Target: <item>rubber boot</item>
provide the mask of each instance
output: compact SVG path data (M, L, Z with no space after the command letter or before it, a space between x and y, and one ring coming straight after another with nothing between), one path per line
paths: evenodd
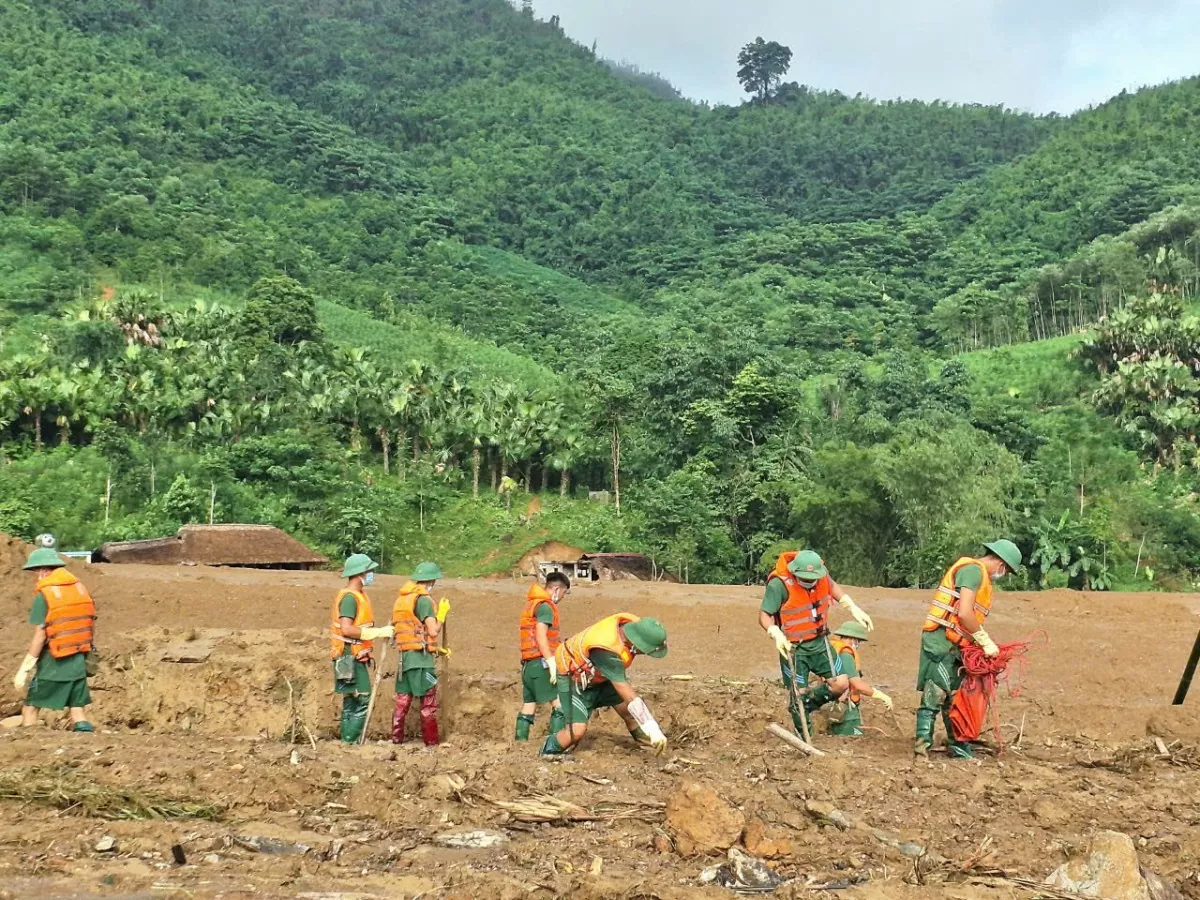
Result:
M856 704L846 703L841 711L841 719L835 720L831 715L830 733L837 736L863 736L861 712Z
M358 743L366 723L368 697L354 694L344 695L341 722L341 739L343 743L352 744Z
M412 695L397 693L395 699L392 723L391 741L395 744L400 744L404 743L405 720L411 706L413 699Z
M547 736L540 753L543 756L558 756L562 755L566 752L557 739L557 732L553 732Z
M803 699L803 704L806 712L811 713L819 709L826 704L835 699L835 695L826 684L817 684L809 690Z
M536 721L534 716L521 713L516 716L515 733L515 740L519 742L529 741L530 731L532 726Z
M81 721L73 724L72 729L73 732L84 733L93 733L95 729L91 723L86 721Z
M549 731L550 734L556 734L565 728L567 724L565 714L561 707L553 708L550 716Z
M437 717L439 709L437 695L437 688L433 687L422 697L419 711L422 737L425 745L429 747L437 746L439 742L439 734Z
M968 742L959 741L955 740L948 708L942 710L943 723L947 734L947 748L951 758L960 759L974 759L975 755L971 746Z
M936 711L923 708L918 708L916 715L916 732L914 750L915 756L927 757L933 741L936 717Z

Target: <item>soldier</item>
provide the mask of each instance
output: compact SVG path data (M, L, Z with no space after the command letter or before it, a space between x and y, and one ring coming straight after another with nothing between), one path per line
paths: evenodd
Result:
M29 684L27 696L21 712L22 726L32 726L38 722L38 709L68 710L74 732L94 732L93 725L85 718L85 709L91 701L87 682L94 650L96 606L86 587L68 570L54 548L54 538L48 534L39 537L39 546L33 550L23 568L35 577L35 590L29 622L35 629L28 651L13 680L14 685L19 691Z

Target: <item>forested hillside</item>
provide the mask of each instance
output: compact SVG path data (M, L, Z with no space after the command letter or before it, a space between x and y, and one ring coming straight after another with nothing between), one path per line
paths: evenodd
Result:
M400 568L418 555L450 553L460 571L482 571L550 533L601 549L640 548L692 579L747 580L786 542L819 546L849 582L927 583L947 557L987 534L1011 533L1034 558L1030 582L1098 588L1135 579L1169 585L1191 579L1200 542L1194 476L1190 300L1200 278L1200 215L1196 203L1200 86L1194 79L1122 97L1071 117L1035 117L998 108L852 98L791 85L739 108L692 105L630 66L615 67L504 0L51 0L0 7L0 448L0 528L27 535L51 526L75 544L155 533L192 521L250 519L279 523L334 553L367 546ZM1158 363L1129 358L1126 342L1149 326ZM1098 342L1079 353L1077 336L1108 314ZM573 499L589 488L614 492L609 508Z

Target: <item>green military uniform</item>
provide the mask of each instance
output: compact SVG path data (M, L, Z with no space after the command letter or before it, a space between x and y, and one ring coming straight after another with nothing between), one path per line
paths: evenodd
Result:
M795 680L798 688L807 689L810 675L814 674L825 679L835 677L832 664L833 653L827 637L821 637L793 644L796 666ZM787 586L779 578L773 578L768 581L760 609L769 615L777 618L788 597ZM802 695L803 713L810 718L812 713L835 698L833 694L824 683L815 686ZM780 665L783 684L787 688L792 675L788 661L781 658ZM789 708L797 733L803 733L799 710L794 709L789 700Z
M594 649L587 656L598 673L607 680L594 684L581 691L572 684L572 680L564 673L560 673L557 686L559 700L568 724L587 723L595 709L618 706L622 701L613 684L628 682L626 670L619 655L606 650Z
M928 733L928 743L931 744L936 718L940 713L947 733L949 750L953 756L968 758L974 755L967 743L954 741L949 716L954 694L962 682L962 657L960 648L948 638L944 627L931 631L923 632L918 670L917 689L921 694L917 715L917 735ZM983 583L983 572L979 564L963 566L955 575L954 586L957 592L964 588L977 591Z
M548 665L545 659L535 658L524 662L522 666L522 704L554 703L559 697L560 686L566 681L563 675L557 685L551 683ZM531 729L536 720L533 714L518 713L514 738L519 741L527 740ZM555 613L550 601L544 600L537 605L534 613L535 621L553 627ZM552 707L549 724L549 733L556 733L566 726L564 706L560 704Z
M339 681L335 674L334 685L335 693L343 697L343 701L340 725L341 741L356 744L365 726L372 685L369 665L365 662L355 659L353 663L353 679L346 681ZM346 594L339 602L339 617L349 618L353 621L357 615L357 599L351 594ZM343 656L354 656L351 644L346 644L343 651Z
M396 693L422 698L438 683L436 674L437 658L436 654L424 650L402 651L395 684ZM436 617L434 602L430 596L424 594L418 597L414 605L414 613L419 622Z
M87 684L87 654L78 652L62 658L56 658L50 653L48 640L39 657L33 677L29 685L26 705L41 709L59 710L86 707L92 702ZM48 614L48 603L41 592L34 596L29 624L36 626L45 626Z
M859 736L863 735L861 714L859 703L851 700L852 691L848 690L846 698L835 705L835 710L830 717L830 733L837 736ZM835 658L835 674L852 679L862 677L858 668L853 653L844 648Z
M549 672L545 661L539 657L525 662L522 666L522 703L551 703L559 694L559 687L550 683ZM542 601L535 609L535 620L550 627L554 622L554 611L549 601Z

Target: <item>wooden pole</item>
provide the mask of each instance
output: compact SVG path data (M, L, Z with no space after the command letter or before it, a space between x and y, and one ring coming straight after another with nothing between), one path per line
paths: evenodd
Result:
M1182 705L1185 700L1195 673L1200 657L1200 633L1198 633L1190 655L1173 700L1173 705Z
M358 742L360 745L365 743L370 728L372 715L381 682L383 669L383 663L386 657L386 652L389 642L383 639L380 643L380 653L379 658L376 662L376 670L363 729Z
M766 731L794 748L799 750L807 755L815 757L824 757L826 754L811 744L802 740L774 722L766 726Z
M801 736L806 744L811 742L811 737L809 729L807 714L803 707L802 702L796 683L796 670L795 649L793 645L789 655L790 674L789 679L789 690L792 702L801 723Z

